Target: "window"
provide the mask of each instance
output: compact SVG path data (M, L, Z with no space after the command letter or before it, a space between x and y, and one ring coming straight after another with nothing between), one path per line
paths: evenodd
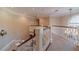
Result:
M68 25L70 26L74 26L75 27L79 26L79 15L77 15L72 17L71 17L69 22Z

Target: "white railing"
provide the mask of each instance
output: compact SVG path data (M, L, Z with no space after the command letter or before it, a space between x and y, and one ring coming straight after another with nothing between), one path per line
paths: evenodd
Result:
M77 27L65 26L53 25L52 26L52 34L54 34L62 37L69 40L74 40L73 44L78 45L79 45L79 28Z
M50 29L48 27L40 26L35 26L34 28L36 32L36 36L35 41L36 39L36 47L37 45L36 49L35 47L33 48L39 51L45 51L48 46L50 42Z

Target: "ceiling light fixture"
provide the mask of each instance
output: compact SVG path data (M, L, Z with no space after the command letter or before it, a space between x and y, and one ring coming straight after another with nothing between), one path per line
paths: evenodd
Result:
M58 14L58 11L60 10L56 9L55 12L55 16L59 15Z
M72 14L71 15L72 9L70 7L69 11L70 13L70 18Z
M58 12L60 10L55 10L55 12Z

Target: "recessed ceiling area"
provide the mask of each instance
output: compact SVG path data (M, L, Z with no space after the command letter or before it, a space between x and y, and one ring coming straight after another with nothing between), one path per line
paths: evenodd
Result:
M71 8L73 10L71 11L73 15L74 14L79 13L79 7L11 7L13 8L9 7L8 8L4 8L11 11L14 13L18 14L19 16L19 14L26 15L33 17L51 17L49 16L58 17L67 15L71 14L70 13L69 9Z

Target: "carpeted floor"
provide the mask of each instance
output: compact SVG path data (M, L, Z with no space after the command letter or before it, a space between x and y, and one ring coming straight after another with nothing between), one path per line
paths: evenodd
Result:
M79 51L79 47L74 44L75 40L74 39L70 39L64 38L60 36L53 34L52 41L51 45L49 46L48 51Z

